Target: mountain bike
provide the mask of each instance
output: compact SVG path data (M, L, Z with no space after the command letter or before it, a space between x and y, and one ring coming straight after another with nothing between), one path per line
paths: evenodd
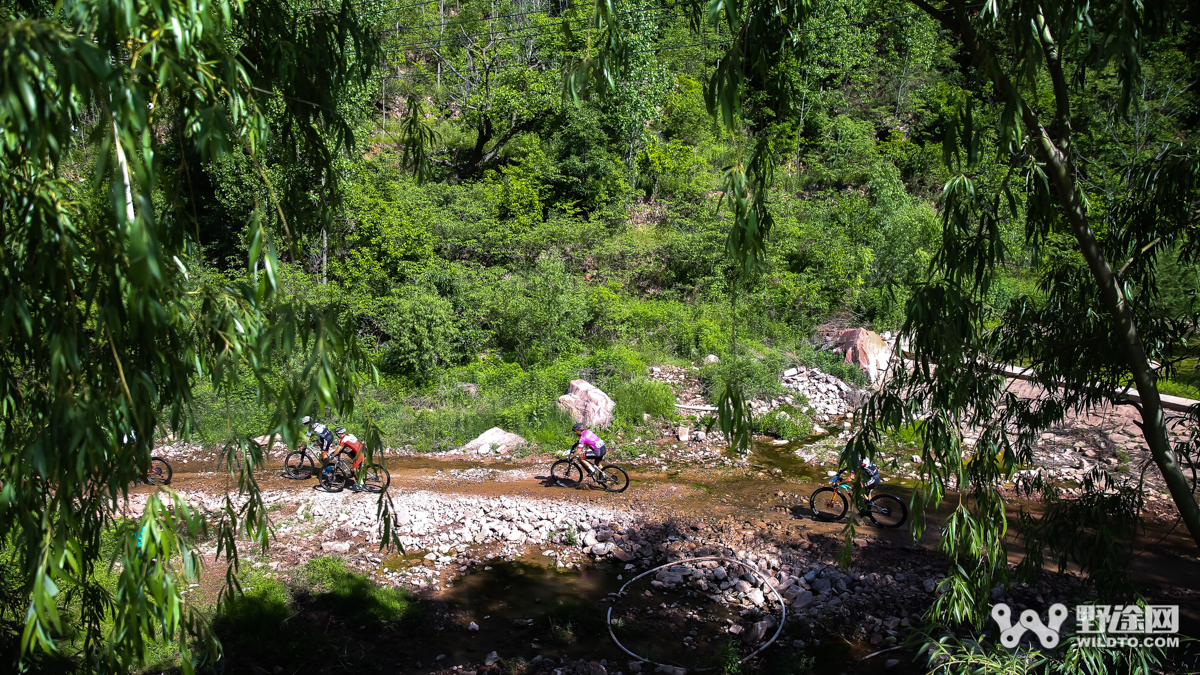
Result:
M585 469L580 462L572 458L567 458L555 462L551 467L551 483L566 487L576 487L582 482L585 474L608 492L622 492L628 487L629 481L628 475L625 470L615 465L607 465L598 468L594 465L589 469Z
M333 461L323 467L318 474L318 479L322 487L329 492L340 492L348 486L352 487L357 486L357 472L350 461L346 460L347 452L341 451ZM390 484L390 473L378 462L362 466L362 482L361 491L376 493L382 492L387 489Z
M147 484L152 485L169 485L173 472L171 466L165 459L158 457L151 457L149 470L145 472L142 476L143 481Z
M810 498L810 506L816 519L827 521L838 520L844 516L848 508L851 489L849 485L841 482L840 474L830 480L831 486L823 487L815 491ZM879 494L872 497L867 497L859 515L866 516L879 527L891 529L901 527L907 520L907 508L899 497L889 494Z
M305 480L317 473L315 467L321 464L318 460L320 455L310 450L307 443L301 445L299 449L291 453L285 458L284 467L287 476L292 479Z

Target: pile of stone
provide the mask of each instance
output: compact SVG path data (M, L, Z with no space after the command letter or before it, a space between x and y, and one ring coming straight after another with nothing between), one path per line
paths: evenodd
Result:
M815 421L830 422L834 416L843 416L853 410L852 402L857 400L857 389L832 375L824 373L818 368L807 369L803 365L783 371L782 384L784 388L799 393L807 399L808 405L800 410L811 415ZM783 398L791 404L791 396ZM777 402L774 407L779 407Z
M699 378L699 369L695 367L681 367L669 365L661 365L649 367L649 379L670 385L675 393L677 404L698 408L703 408L711 406L704 386Z

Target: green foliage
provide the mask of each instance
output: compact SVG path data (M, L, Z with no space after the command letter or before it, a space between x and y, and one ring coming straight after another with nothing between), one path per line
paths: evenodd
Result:
M669 143L677 143L684 146L701 147L713 142L716 126L706 109L702 85L693 77L686 75L678 75L674 86L666 96L664 109L663 134Z
M533 271L524 284L513 284L489 299L495 309L497 342L501 349L512 352L517 360L525 365L552 361L558 353L571 353L577 350L582 338L586 304L585 297L575 278L568 273L564 260L546 255L539 258Z
M1005 502L999 487L1030 462L1038 435L1074 415L1118 405L1123 387L1133 382L1141 396L1142 428L1156 466L1193 538L1200 544L1200 508L1179 463L1192 464L1193 445L1171 446L1158 397L1158 376L1150 362L1193 356L1196 319L1184 292L1155 280L1155 267L1169 268L1180 253L1190 266L1200 259L1200 242L1188 211L1200 203L1196 147L1165 139L1183 129L1153 101L1179 71L1142 70L1158 61L1157 39L1169 43L1178 26L1161 6L1139 7L1134 17L1118 17L1070 2L1043 4L1035 11L1018 3L991 4L979 13L926 11L953 35L987 89L942 89L942 151L947 177L941 193L940 242L930 261L928 280L910 288L903 328L917 367L900 370L863 408L864 429L842 451L842 467L877 455L883 435L920 425L921 479L913 493L914 533L921 534L924 510L941 502L951 482L959 492L958 505L943 519L939 550L954 562L931 614L940 624L983 626L992 586L1008 583ZM1138 519L1140 487L1117 487L1106 473L1085 479L1080 496L1067 500L1048 490L1045 514L1020 521L1026 545L1022 575L1038 569L1045 554L1060 565L1077 562L1105 603L1128 598L1129 546ZM1013 396L987 363L1027 365L1048 394L1034 401ZM944 669L949 672L1006 667L955 659ZM1142 117L1128 116L1134 92L1143 92ZM1153 152L1138 140L1159 134L1162 144ZM979 437L967 452L962 433L969 426ZM1036 280L1011 268L1028 262ZM1095 179L1080 176L1084 156ZM1190 428L1200 421L1193 415L1181 423ZM848 555L853 526L846 529Z
M717 671L723 675L740 675L743 671L739 662L740 656L739 650L730 637L721 647L717 659Z
M455 359L454 340L457 324L452 304L436 294L416 292L406 297L391 297L383 299L378 303L379 308L380 328L387 338L380 352L380 370L401 375L411 375L421 379L429 378L438 366L450 363Z
M644 415L648 414L654 418L669 417L675 414L675 396L673 390L665 383L640 378L631 382L623 383L608 392L616 404L615 413L618 420L633 426L640 426L644 424Z
M796 406L789 405L781 406L777 409L753 419L752 424L752 430L757 434L769 435L779 439L800 440L812 434L812 423L810 418L802 412L804 402L797 402Z
M15 542L23 591L3 599L3 612L23 615L21 654L58 652L56 639L70 623L85 635L87 670L123 673L147 663L159 643L178 645L184 674L217 659L221 648L180 592L197 573L196 541L214 535L223 558L237 563L236 538L267 542L268 532L253 471L263 462L260 446L226 431L221 457L235 480L223 518L207 523L169 489L150 498L139 528L125 530L112 562L100 556L101 535L147 463L155 437L168 428L188 437L196 427L192 391L202 381L221 396L249 378L271 434L297 440L296 408L327 407L350 412L361 353L319 310L279 292L279 247L296 256L340 204L335 157L355 145L353 124L341 110L344 93L365 82L378 54L376 43L348 5L325 12L297 12L276 0L254 3L95 0L62 3L46 14L39 3L8 5L0 12L4 74L0 81L0 217L7 256L0 279L5 305L3 332L4 486L0 539ZM190 185L205 163L224 159L245 172L240 179L256 186L244 194L270 198L238 214L245 274L237 280L209 273ZM79 615L63 616L61 591L78 584ZM102 587L100 573L110 562L121 570L112 593Z

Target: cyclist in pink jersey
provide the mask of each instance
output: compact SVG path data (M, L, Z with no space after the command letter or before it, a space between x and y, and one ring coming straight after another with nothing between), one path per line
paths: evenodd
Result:
M580 435L580 439L575 446L578 450L582 450L584 458L593 462L597 468L607 452L605 442L601 439L592 431L583 427L582 423L576 423L573 427L573 431ZM576 452L571 456L575 457L579 454ZM587 466L587 462L583 463Z

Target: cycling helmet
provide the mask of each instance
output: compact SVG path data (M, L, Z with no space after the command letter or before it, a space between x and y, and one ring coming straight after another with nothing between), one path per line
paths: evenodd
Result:
M578 422L573 425L572 430L574 432L579 432L583 430L583 424Z
M347 429L343 426L339 426L334 429L335 435L342 436L347 434Z
M310 424L312 420L313 419L309 416L305 416L300 420L301 424L306 425Z

